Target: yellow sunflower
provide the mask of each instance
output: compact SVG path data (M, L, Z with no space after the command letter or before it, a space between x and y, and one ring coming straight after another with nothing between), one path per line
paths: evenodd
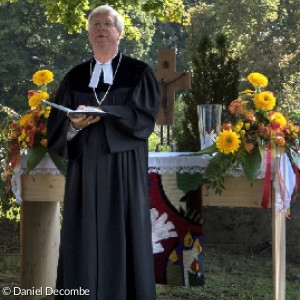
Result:
M271 113L270 120L272 124L276 123L280 125L281 128L285 127L287 125L287 121L283 114L279 112L274 112L272 115Z
M225 153L223 154L228 154L236 152L239 148L241 142L237 133L232 131L233 130L224 130L220 132L216 139L216 145L220 152Z
M34 115L30 113L23 115L20 120L19 123L21 127L23 127L29 124L30 123L31 123L30 121L34 120Z
M253 101L254 101L254 105L256 109L266 111L271 110L275 107L276 103L276 99L273 95L272 93L266 91L264 92L263 92L256 94Z
M262 74L257 72L253 72L248 75L247 80L255 87L266 87L268 85L268 81L267 77L266 77Z
M33 79L34 84L38 85L38 86L47 84L53 81L54 80L54 76L52 72L48 70L40 70L33 74L32 81Z
M42 100L48 100L49 98L49 94L46 92L39 92L41 93L34 94L34 95L30 97L28 102L30 107L33 108L34 108L38 107Z

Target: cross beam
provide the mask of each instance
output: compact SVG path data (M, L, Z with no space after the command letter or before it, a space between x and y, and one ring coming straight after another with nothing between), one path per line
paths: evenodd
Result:
M175 49L160 49L158 53L158 67L155 75L160 88L161 98L159 110L157 119L156 123L159 125L173 125L174 121L174 112L175 92L179 90L186 90L190 89L191 85L191 78L189 73L185 72L176 72L176 58Z

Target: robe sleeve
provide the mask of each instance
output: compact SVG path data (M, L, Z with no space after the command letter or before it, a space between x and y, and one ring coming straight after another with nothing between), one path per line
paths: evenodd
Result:
M158 110L160 95L158 86L152 70L149 67L145 69L133 91L132 96L126 105L102 105L103 110L114 113L122 117L119 119L105 119L106 134L109 148L112 153L117 152L131 150L137 147L145 142L153 131Z
M80 140L79 138L80 134L78 134L70 141L67 140L67 135L69 127L69 120L65 112L55 109L51 109L50 115L47 124L47 135L48 151L56 154L65 159L76 160L79 156L81 147L79 146ZM70 89L68 76L67 74L61 83L57 92L56 93L54 101L56 103L68 107L72 107L72 102L71 91Z

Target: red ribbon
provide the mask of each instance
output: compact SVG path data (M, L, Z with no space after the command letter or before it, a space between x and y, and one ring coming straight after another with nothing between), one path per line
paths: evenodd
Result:
M292 202L295 202L297 197L298 190L299 180L299 170L297 166L295 164L294 168L295 180L295 185L293 193Z
M264 190L262 199L261 206L266 209L268 208L271 190L271 142L270 144L269 142L268 147L266 154L266 167L264 183Z

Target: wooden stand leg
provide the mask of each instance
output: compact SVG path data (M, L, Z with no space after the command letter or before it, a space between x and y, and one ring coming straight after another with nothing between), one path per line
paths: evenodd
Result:
M23 201L21 208L21 230L20 234L21 240L21 251L20 255L21 271L21 289L42 289L44 293L47 287L55 288L57 263L58 259L58 252L60 240L60 202L37 202ZM23 299L33 300L40 299L41 296L34 295L36 296L24 296Z
M273 247L272 251L273 253L273 300L285 300L286 280L286 218L285 213L280 211L276 209L274 203L272 206L272 239L273 239L272 243Z

